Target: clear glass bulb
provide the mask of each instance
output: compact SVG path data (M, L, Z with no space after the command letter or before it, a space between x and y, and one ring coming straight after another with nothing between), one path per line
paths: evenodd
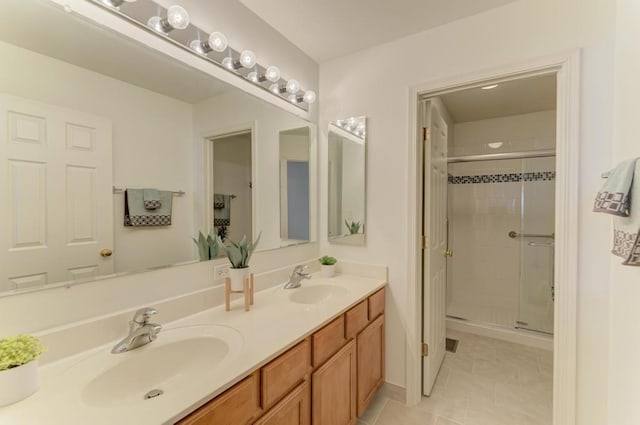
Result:
M183 30L188 27L189 23L189 15L187 11L182 7L177 5L173 5L168 8L167 13L167 20L170 25L175 29Z
M311 104L315 102L317 97L316 93L312 90L307 90L304 94L303 98L306 103Z
M194 40L190 42L189 47L196 52L200 54L204 55L207 53L203 47L203 44L201 40Z
M276 66L270 66L266 69L265 76L269 81L276 82L280 80L281 74L280 69Z
M280 94L280 87L279 85L274 83L269 88L269 90L273 92L275 94Z
M290 94L295 94L299 91L300 87L300 86L297 80L293 79L292 79L287 82L286 87L287 92L292 93Z
M347 120L346 127L347 128L350 130L354 130L355 129L357 125L357 121L356 118L352 117Z
M165 32L162 27L162 22L161 24L162 19L158 16L154 16L149 19L147 23L149 27L156 31L161 33L165 33Z
M242 66L246 68L252 68L255 66L256 62L256 57L255 53L249 50L244 50L241 54L239 60Z
M363 122L361 122L357 124L356 129L359 133L364 131L365 129L365 123Z
M290 102L294 103L298 103L298 99L296 95L295 94L291 94L287 97Z
M231 70L235 70L233 63L233 59L229 57L225 57L222 61L222 65L227 68Z
M226 37L223 33L219 32L214 32L210 34L208 42L210 47L217 52L222 52L226 50L228 46L228 42Z
M255 83L258 83L259 81L259 77L257 72L255 71L253 71L248 74L247 78L251 81Z

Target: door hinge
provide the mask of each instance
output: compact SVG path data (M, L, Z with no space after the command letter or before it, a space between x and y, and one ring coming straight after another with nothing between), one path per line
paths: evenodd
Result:
M424 236L421 236L421 246L423 250L428 248L428 244L429 242L428 237Z
M426 142L428 140L428 136L429 128L427 127L423 127L423 142Z
M427 357L429 354L429 347L427 343L423 343L422 346L422 355L423 357Z

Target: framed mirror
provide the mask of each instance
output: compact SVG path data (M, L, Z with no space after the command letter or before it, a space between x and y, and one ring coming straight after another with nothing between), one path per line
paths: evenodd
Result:
M366 213L366 117L363 116L334 121L329 124L328 145L328 236L329 242L354 245L365 245Z
M274 249L294 243L305 243L317 240L316 204L299 201L298 197L315 198L316 183L311 179L306 192L297 189L289 198L298 200L287 211L288 233L281 230L281 140L294 137L307 153L306 168L312 178L316 165L316 125L131 39L100 26L45 0L3 0L0 4L0 15L13 17L0 27L0 53L3 58L0 76L0 203L6 211L0 224L0 296L74 284L151 269L198 262L202 259L196 242L199 233L224 232L227 240L253 239L262 234L258 250ZM292 165L292 189L301 170Z

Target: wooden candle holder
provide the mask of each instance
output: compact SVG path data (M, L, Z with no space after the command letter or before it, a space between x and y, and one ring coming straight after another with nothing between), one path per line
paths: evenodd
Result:
M239 291L231 290L231 279L228 277L225 278L225 310L230 312L230 301L231 293L242 293L244 296L244 301L245 311L250 311L250 306L254 304L254 276L252 272L249 276L245 277L243 285L243 290Z

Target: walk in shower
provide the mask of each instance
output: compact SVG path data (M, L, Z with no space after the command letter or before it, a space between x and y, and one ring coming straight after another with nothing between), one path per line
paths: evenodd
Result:
M555 155L553 150L528 151L449 157L448 214L449 250L454 252L447 265L447 317L452 320L498 329L511 330L523 329L543 334L553 334L555 281L554 276Z

